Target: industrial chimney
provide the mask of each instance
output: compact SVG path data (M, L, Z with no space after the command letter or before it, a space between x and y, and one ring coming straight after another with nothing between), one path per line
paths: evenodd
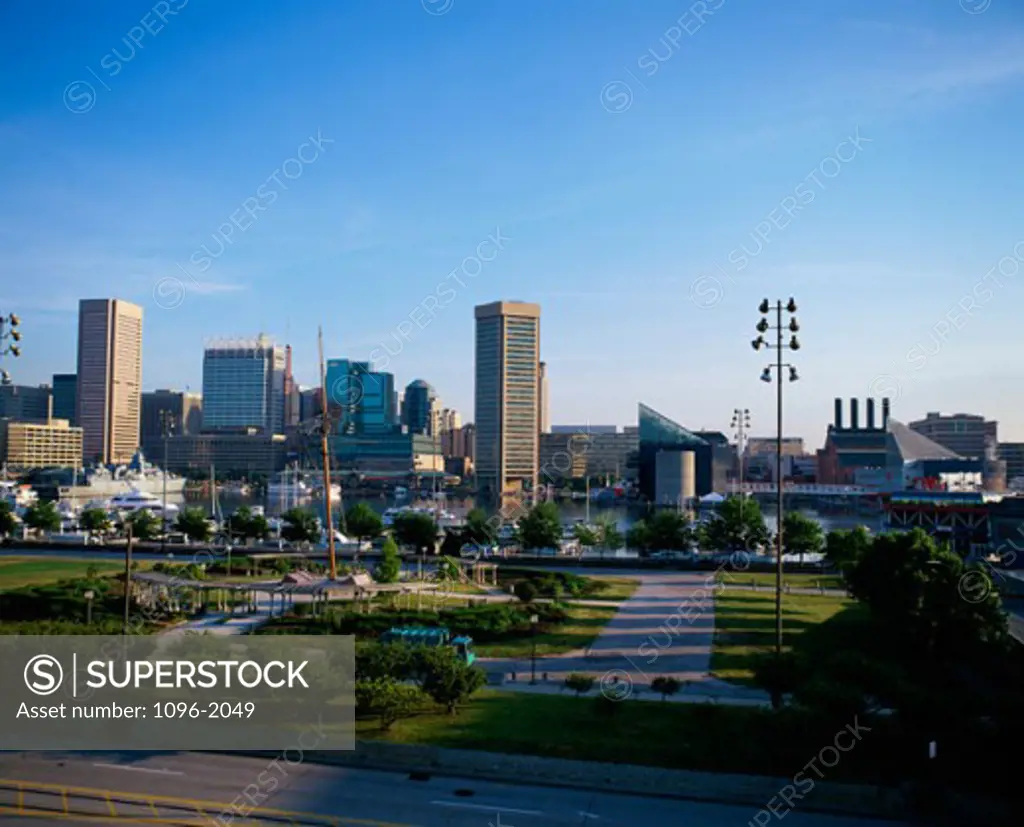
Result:
M882 428L885 429L887 425L890 415L890 399L887 397L882 399Z
M834 401L834 425L836 430L842 430L843 426L843 402L841 398L836 398Z
M866 425L869 430L875 430L875 400L872 398L868 398L866 402L866 416L867 420Z
M859 428L859 416L858 412L859 400L855 398L850 400L850 412L851 422L850 427L855 430Z

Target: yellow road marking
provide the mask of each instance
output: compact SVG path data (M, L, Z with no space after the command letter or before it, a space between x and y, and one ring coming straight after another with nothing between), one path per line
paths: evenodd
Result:
M236 813L229 802L216 802L207 800L149 794L0 778L0 789L15 787L18 791L18 810L24 809L24 791L60 794L67 808L68 796L106 800L111 812L111 816L83 816L69 813L68 818L80 818L108 821L113 818L122 823L148 823L175 824L218 823L204 811ZM256 807L232 824L241 827L248 825L266 827L266 822L260 818L286 820L293 826L313 824L329 827L336 825L364 825L368 827L412 827L412 825L368 819L359 819L308 812L262 807ZM117 816L114 800L124 803L147 803L158 817ZM157 808L160 804L201 813L204 818L194 817L190 821L187 816L160 819ZM33 815L45 814L54 817L60 814L50 810L40 810L26 813ZM12 809L0 806L0 811Z

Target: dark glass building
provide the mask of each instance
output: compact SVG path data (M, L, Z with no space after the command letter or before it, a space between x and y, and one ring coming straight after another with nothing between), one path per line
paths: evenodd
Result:
M328 360L326 374L327 395L330 412L336 423L335 433L356 435L371 434L390 434L396 432L395 387L393 374L372 371L368 362L352 362L346 359Z
M53 418L58 419L65 419L75 426L75 416L77 389L77 374L53 374L52 379Z
M403 423L411 434L426 434L431 433L433 404L437 397L435 392L431 385L423 380L418 379L409 383L406 387L403 406Z
M689 451L695 454L695 487L697 496L703 496L714 491L714 476L713 447L709 442L641 402L638 407L638 430L639 434L638 469L640 494L650 502L655 502L657 454L662 451Z

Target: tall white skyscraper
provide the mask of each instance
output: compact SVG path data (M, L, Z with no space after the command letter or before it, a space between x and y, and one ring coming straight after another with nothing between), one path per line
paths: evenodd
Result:
M499 497L525 485L536 490L539 456L539 375L540 307L536 304L513 301L500 301L476 307L475 394L475 464L478 486L485 495Z
M83 429L83 461L116 464L129 462L139 446L142 372L142 307L119 299L88 299L80 301L79 314L77 367L76 421Z

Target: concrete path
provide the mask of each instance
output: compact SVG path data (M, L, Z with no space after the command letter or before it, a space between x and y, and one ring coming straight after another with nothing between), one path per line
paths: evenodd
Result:
M759 703L768 698L763 692L718 680L710 675L711 651L714 634L714 614L713 593L705 573L666 571L639 575L640 586L629 599L620 604L617 612L588 649L537 659L536 672L546 688L530 687L525 691L557 692L565 677L574 672L589 674L598 678L600 689L606 695L619 699L643 693L656 676L670 676L691 683L686 696ZM490 673L516 674L515 689L528 683L531 672L530 658L480 659L480 665Z

